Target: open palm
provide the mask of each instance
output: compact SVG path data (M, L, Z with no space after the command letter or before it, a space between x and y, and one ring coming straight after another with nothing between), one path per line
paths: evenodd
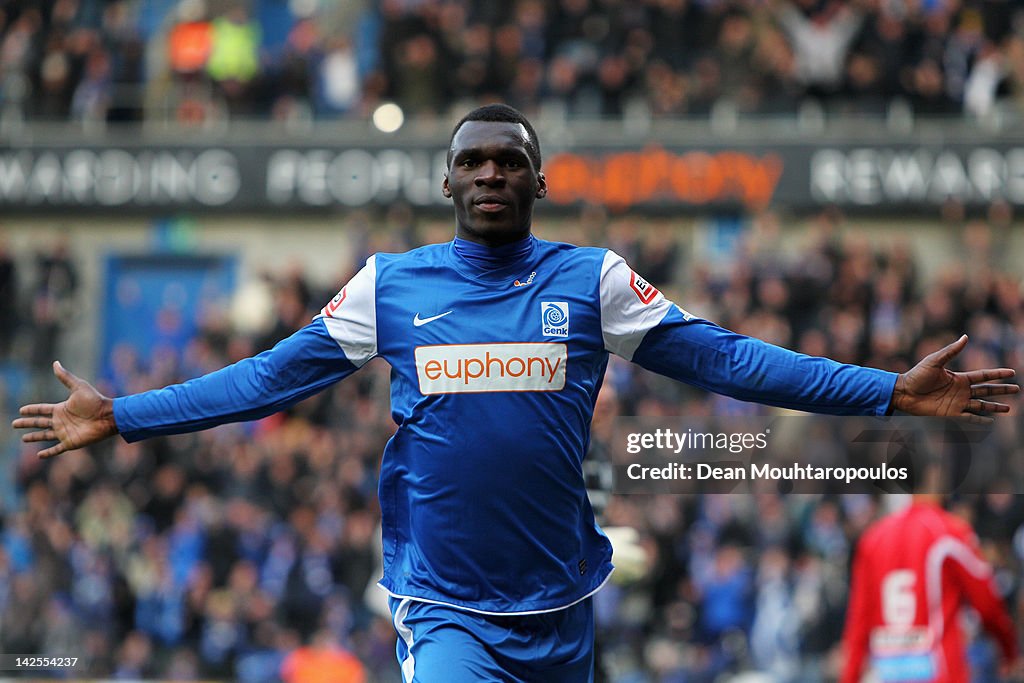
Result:
M1009 412L1009 405L984 399L989 397L1016 394L1020 388L1017 384L992 383L997 380L1008 379L1015 375L1015 370L1008 368L983 369L964 372L955 372L945 368L967 345L967 335L963 336L955 342L927 356L909 371L900 375L893 393L893 408L909 414L917 415L965 418L973 423L986 424L992 422L991 414Z
M32 404L20 407L20 417L11 422L14 428L38 430L23 434L22 440L26 442L57 441L55 445L40 451L39 457L46 458L98 442L117 433L117 428L114 419L111 399L104 396L90 384L62 367L58 360L53 363L54 373L70 392L66 400L57 404L49 403Z

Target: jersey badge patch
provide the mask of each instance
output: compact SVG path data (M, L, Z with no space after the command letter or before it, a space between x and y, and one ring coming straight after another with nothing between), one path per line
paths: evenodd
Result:
M347 296L347 286L337 293L322 311L323 315L331 316L335 313Z
M540 301L541 311L541 317L542 335L552 337L568 337L569 331L569 306L567 302Z
M659 293L658 289L632 271L631 270L630 287L638 297L641 303L645 305L650 304Z

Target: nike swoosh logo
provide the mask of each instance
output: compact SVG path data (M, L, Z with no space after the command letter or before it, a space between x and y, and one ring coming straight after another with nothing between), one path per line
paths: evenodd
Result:
M420 318L418 312L414 318L413 323L415 327L419 327L429 323L453 313L453 310L449 310L449 311L433 316L426 318Z

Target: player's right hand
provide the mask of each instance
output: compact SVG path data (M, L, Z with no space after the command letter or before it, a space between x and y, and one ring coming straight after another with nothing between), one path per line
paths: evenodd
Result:
M19 411L20 417L11 422L15 429L36 429L21 436L23 442L58 441L54 445L39 452L40 458L47 458L95 443L118 433L113 413L113 401L102 394L92 385L65 369L58 360L53 363L54 373L70 392L67 400L57 404L47 403L33 404L22 406Z

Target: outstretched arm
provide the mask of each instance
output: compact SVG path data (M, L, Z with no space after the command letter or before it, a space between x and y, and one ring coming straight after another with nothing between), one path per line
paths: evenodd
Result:
M816 413L882 415L897 410L913 415L965 418L975 423L991 423L993 414L1009 412L1008 405L984 399L1018 393L1018 385L997 382L1014 376L1013 369L1001 368L954 372L945 368L966 346L967 336L930 355L905 374L897 374L801 354L733 332L696 317L675 306L656 289L633 272L620 257L609 251L605 256L600 283L602 323L606 349L659 374L742 400Z
M13 421L12 426L18 429L36 429L23 435L22 440L26 442L57 441L55 445L40 451L39 457L46 458L58 455L66 451L81 448L103 440L118 433L118 429L114 419L113 400L103 395L90 384L64 368L58 360L53 363L53 372L70 392L68 398L60 403L44 403L22 406L19 412L21 416Z
M889 409L898 376L894 373L837 362L829 359L801 354L726 329L704 320L687 316L673 306L661 322L650 329L632 357L634 362L654 372L717 393L741 400L801 411L837 415L884 415Z
M376 355L375 298L375 260L373 256L313 322L265 352L199 378L160 389L114 399L103 396L94 387L54 363L54 371L71 393L64 403L25 405L12 425L16 428L37 430L23 435L24 442L57 441L55 445L40 451L40 457L49 457L91 444L118 433L130 442L154 436L196 431L225 423L257 419L291 406L351 374Z
M55 373L71 391L67 400L57 404L39 404L23 407L13 427L39 430L25 435L22 440L29 442L57 440L57 444L40 452L41 457L48 457L91 444L118 433L130 442L154 436L191 432L230 422L258 419L286 408L316 393L354 372L361 366L353 363L330 334L323 319L317 319L270 350L199 378L159 389L114 399L102 396L94 387L55 364Z
M1015 376L1013 368L995 368L956 372L946 367L967 345L967 336L929 355L908 371L898 375L791 352L755 339L733 333L701 320L687 320L676 312L670 312L662 323L651 329L632 360L656 372L743 400L813 412L837 414L874 414L891 413L895 410L912 415L958 418L977 424L990 424L995 414L1009 412L1008 404L985 399L1019 393L1019 385L997 382Z
M965 347L968 340L967 335L963 335L955 342L927 356L909 371L898 376L893 392L891 408L914 415L967 418L971 423L986 424L992 422L991 414L1009 412L1009 405L982 399L990 397L1017 394L1021 388L1016 384L994 383L998 380L1013 378L1015 370L1008 368L981 369L965 372L953 372L946 367Z

